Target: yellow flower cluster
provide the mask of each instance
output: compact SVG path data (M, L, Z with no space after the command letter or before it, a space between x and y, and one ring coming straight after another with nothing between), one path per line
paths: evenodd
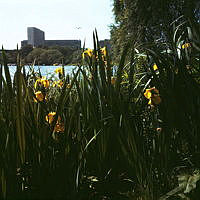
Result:
M34 88L37 89L37 88L41 89L41 87L48 88L50 84L48 80L47 81L46 77L41 77L43 78L39 78L35 81ZM39 102L45 101L43 100L47 100L46 95L45 96L43 92L39 90L40 91L38 91L34 93L36 98L34 98L34 101L36 102L40 101Z
M82 57L84 60L87 55L89 58L93 58L91 57L95 55L94 54L93 52L95 51L89 48L83 52L82 55ZM105 61L106 55L107 54L106 47L104 47L100 49L101 51L103 61Z
M61 119L59 115L58 118L58 119L54 128L54 132L64 132L65 127L64 129L64 123L61 122ZM51 125L53 121L56 114L56 112L50 112L46 117L46 121Z
M35 83L34 86L36 89L37 87L38 86L42 86L46 88L48 88L50 84L48 80L47 81L46 77L41 77L43 78L38 78Z
M148 104L152 105L156 105L161 103L161 99L159 93L159 92L154 86L153 88L147 89L146 90L144 94L144 95L148 100L149 98L149 100Z
M46 92L42 92L45 91L43 90L49 88L50 84L49 80L46 79L46 77L41 77L43 78L37 78L37 79L34 84L34 88L36 89L34 101L37 102L41 102L48 99L46 97ZM63 75L64 74L63 69L63 67L59 67L54 71L59 74L59 76L60 80L56 81L54 81L52 85L53 87L57 87L61 88L63 85L63 81L61 79L60 75Z

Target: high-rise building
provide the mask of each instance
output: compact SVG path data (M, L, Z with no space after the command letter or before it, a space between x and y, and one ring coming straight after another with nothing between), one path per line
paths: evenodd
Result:
M39 45L44 45L45 41L45 33L41 30L37 28L33 27L29 27L27 28L28 40L28 44L32 45L34 47L41 46Z

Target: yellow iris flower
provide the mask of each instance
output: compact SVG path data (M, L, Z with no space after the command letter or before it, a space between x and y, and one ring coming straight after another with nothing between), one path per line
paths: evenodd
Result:
M83 59L84 59L86 54L88 56L91 57L93 56L93 50L88 48L88 49L83 52L82 55Z
M106 57L106 53L107 53L106 51L106 47L102 47L104 48L101 48L102 55L105 57Z
M159 69L158 68L156 64L155 65L154 63L153 68L155 71Z
M37 79L34 85L34 86L36 89L38 85L41 86L43 85L45 88L48 88L50 84L49 85L49 81L45 78L47 77L42 77L42 79L40 78Z
M43 101L44 100L44 96L41 91L37 91L39 92L35 92L36 99L34 98L35 103L36 102L39 101Z
M59 115L58 118L58 119L54 128L54 132L64 132L64 123L61 122L61 119ZM46 116L46 120L50 125L52 123L56 114L56 112L51 112Z
M56 114L56 112L51 112L46 116L46 120L50 125L52 123Z
M50 125L52 123L56 114L56 112L51 112L46 116L46 120ZM57 123L61 121L60 115L59 117L58 115L58 119Z
M62 74L63 76L63 67L58 67L57 69L56 67L55 73Z
M191 45L190 43L186 43L182 45L182 49L184 49L192 46Z
M46 77L45 79L41 79L41 81L42 85L46 88L50 87L48 86L50 85L48 80L46 80Z
M159 95L159 91L154 87L153 88L147 89L146 90L144 94L144 95L148 100L149 98L149 100L148 104L152 105L156 105L161 103L161 99Z
M148 99L150 99L152 95L151 90L153 89L146 89L145 94L144 92L144 96Z

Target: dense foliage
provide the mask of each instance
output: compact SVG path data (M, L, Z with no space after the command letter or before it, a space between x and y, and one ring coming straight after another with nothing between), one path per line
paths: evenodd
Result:
M80 62L81 58L81 50L73 49L73 48L57 46L47 47L34 48L30 45L28 45L23 47L19 50L22 64L30 64L35 63L39 65L43 65L64 64L76 64ZM17 50L8 50L6 51L7 59L9 64L16 64L17 60L16 61L17 55Z
M173 37L173 26L175 21L180 18L178 22L180 24L186 21L187 25L191 23L197 25L197 22L200 18L200 5L198 0L147 0L114 0L114 9L115 19L116 23L111 26L111 32L113 49L115 57L118 57L120 51L127 41L131 40L134 45L137 46L145 43L156 42L170 42Z
M32 69L29 74L26 74L18 59L17 71L12 84L5 55L3 51L3 65L6 76L2 76L2 65L0 69L0 102L1 147L0 156L2 161L0 167L1 187L0 192L1 198L10 199L92 199L141 199L145 200L164 199L173 196L177 199L189 197L193 200L199 199L199 188L197 183L200 178L200 167L199 163L200 155L200 129L199 122L200 118L199 51L199 40L195 35L195 27L181 27L181 33L178 25L174 39L174 48L167 51L150 49L145 47L140 51L128 45L124 49L118 66L113 66L109 54L106 49L98 46L97 34L94 38L94 50L88 49L83 52L83 60L71 76L65 74L63 67L57 68L58 77L52 76L48 79ZM179 37L183 30L189 30L190 36L186 34ZM188 44L192 34L193 40ZM130 61L128 54L132 56Z

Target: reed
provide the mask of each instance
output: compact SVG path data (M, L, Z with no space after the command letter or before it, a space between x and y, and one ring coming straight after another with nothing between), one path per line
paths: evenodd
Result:
M174 41L166 46L163 43L162 50L157 48L157 44L151 44L151 48L145 45L139 48L132 47L131 42L124 48L119 65L114 65L107 48L100 48L96 30L93 35L94 49L83 50L83 58L82 62L71 75L65 74L63 66L55 71L59 74L56 80L49 80L34 72L34 66L31 73L27 74L20 63L20 54L18 53L17 71L12 82L4 50L2 50L2 63L0 67L0 125L1 129L0 140L0 157L1 161L0 168L0 197L4 199L93 199L157 199L177 186L176 175L198 168L199 146L200 93L199 78L199 44L195 29L192 25L188 28L183 25L175 29ZM5 76L1 75L4 66ZM187 30L189 34L180 34ZM116 67L118 72L113 72Z

